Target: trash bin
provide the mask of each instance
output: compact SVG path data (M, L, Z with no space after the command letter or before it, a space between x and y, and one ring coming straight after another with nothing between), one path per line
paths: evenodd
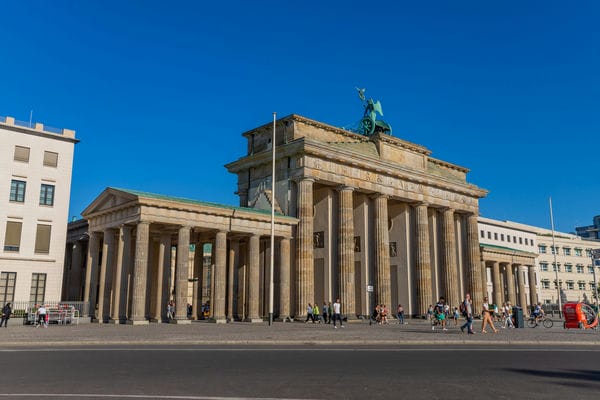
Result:
M515 328L524 328L524 321L523 310L522 308L517 306L513 306L512 311L512 317L514 318L514 322Z

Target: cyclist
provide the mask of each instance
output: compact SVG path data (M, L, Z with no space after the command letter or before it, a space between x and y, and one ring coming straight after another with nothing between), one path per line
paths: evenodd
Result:
M532 315L536 322L539 322L544 315L544 312L542 308L541 303L537 303L534 308Z

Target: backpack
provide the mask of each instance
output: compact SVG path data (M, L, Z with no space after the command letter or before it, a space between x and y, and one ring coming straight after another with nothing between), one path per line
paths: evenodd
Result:
M466 306L464 300L462 303L461 301L460 307L460 311L463 316L467 316L467 312L465 311L467 311Z

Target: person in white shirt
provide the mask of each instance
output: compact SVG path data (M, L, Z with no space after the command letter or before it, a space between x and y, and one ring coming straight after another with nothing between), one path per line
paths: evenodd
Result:
M46 328L47 328L46 317L46 309L44 305L40 305L40 306L37 311L38 319L38 323L36 327L38 327L41 325L42 325Z
M333 305L333 324L335 329L337 329L336 322L336 320L339 320L341 328L342 327L344 327L342 322L341 315L341 305L340 300L338 297Z

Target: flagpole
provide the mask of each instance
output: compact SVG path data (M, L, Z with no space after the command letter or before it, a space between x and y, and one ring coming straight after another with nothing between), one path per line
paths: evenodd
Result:
M556 280L557 294L558 295L559 317L561 316L562 310L562 304L560 290L560 284L558 274L557 253L555 242L555 234L553 214L552 200L550 196L549 201L550 214L552 233L552 250L554 257L554 267Z
M274 223L275 197L275 151L276 121L276 112L273 112L273 121L272 144L272 171L271 194L271 227L270 250L270 262L269 285L269 326L271 326L273 322L273 313L274 291L274 282L273 278L274 272Z

